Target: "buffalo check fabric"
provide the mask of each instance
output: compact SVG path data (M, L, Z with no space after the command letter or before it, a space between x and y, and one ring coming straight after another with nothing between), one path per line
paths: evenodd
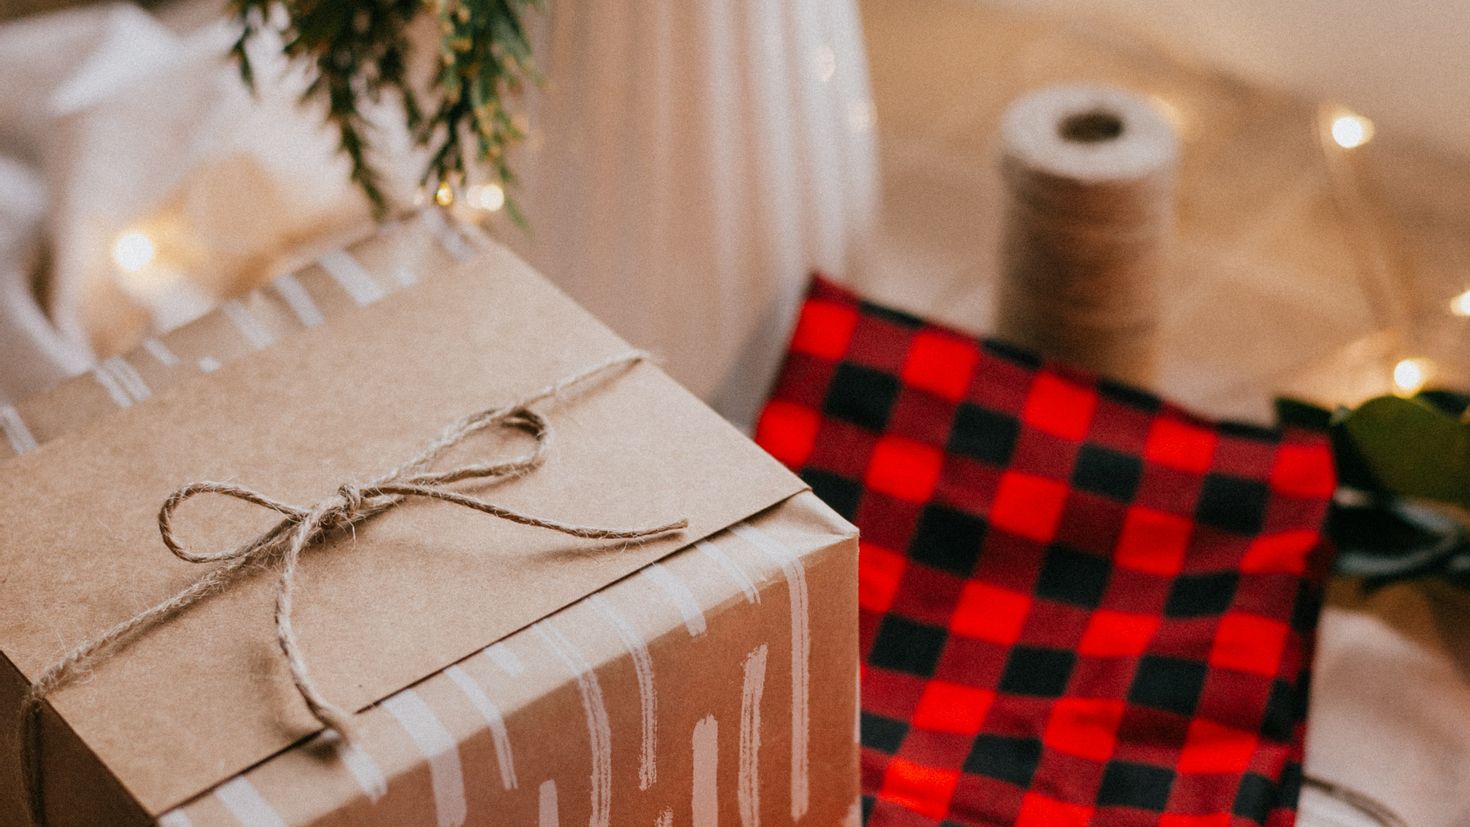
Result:
M861 736L865 817L871 825L1162 825L1176 827L1291 824L1299 788L1310 659L1328 556L1321 531L1336 478L1323 436L1206 421L1145 393L1049 363L1000 343L979 340L867 302L818 277L805 303L773 395L757 424L757 442L801 474L822 498L861 528L860 629L863 659Z

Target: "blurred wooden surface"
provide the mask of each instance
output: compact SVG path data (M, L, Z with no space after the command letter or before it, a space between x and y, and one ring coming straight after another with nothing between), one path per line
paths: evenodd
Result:
M1067 20L1020 16L968 0L862 0L878 123L884 192L884 226L850 280L877 298L976 332L988 332L999 242L1001 187L995 164L997 120L1009 102L1030 89L1058 82L1111 82L1153 96L1178 127L1183 146L1179 187L1179 230L1167 295L1160 390L1208 413L1266 419L1272 393L1304 387L1319 397L1352 397L1364 382L1386 383L1392 360L1403 354L1396 344L1373 347L1360 341L1384 326L1362 286L1362 257L1373 240L1353 231L1338 205L1317 136L1317 102L1257 88L1130 42L1116 32L1078 31ZM1448 157L1395 140L1391 128L1381 125L1376 140L1352 152L1375 227L1413 277L1399 289L1407 302L1454 345L1463 344L1468 324L1448 320L1447 299L1470 286L1470 159Z

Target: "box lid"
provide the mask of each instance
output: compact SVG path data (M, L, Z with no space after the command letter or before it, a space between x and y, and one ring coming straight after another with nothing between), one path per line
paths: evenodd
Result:
M156 397L0 466L0 639L5 657L30 679L72 645L174 593L203 572L169 554L157 536L156 510L179 485L198 480L234 481L286 502L309 506L346 483L368 479L412 456L453 418L509 400L626 350L628 346L507 252L498 249L477 260ZM571 399L538 405L557 431L548 461L533 474L473 492L510 508L587 525L634 528L688 517L688 530L638 546L601 546L437 503L411 502L306 552L299 582L295 624L315 678L329 699L359 710L689 543L759 512L803 489L802 483L650 364L642 364ZM51 704L148 812L157 814L320 729L297 695L276 647L272 618L273 572L260 572L149 631L80 681L51 695ZM198 546L216 548L243 541L273 522L271 513L241 505L191 502L178 516L180 532ZM455 449L454 458L508 456L521 446L485 437Z

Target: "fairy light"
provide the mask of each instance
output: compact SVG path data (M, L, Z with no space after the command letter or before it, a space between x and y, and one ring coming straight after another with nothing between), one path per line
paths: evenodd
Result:
M156 247L151 238L144 232L135 230L122 233L114 241L111 252L113 261L122 272L128 274L138 274L155 261L157 253Z
M1470 290L1467 290L1452 299L1449 304L1450 308L1450 312L1454 315L1464 317L1470 317Z
M1371 120L1359 114L1349 111L1343 111L1334 117L1330 126L1330 133L1334 142L1340 147L1346 149L1352 149L1362 146L1373 139L1375 132L1375 125Z
M434 194L434 200L437 205L447 208L454 203L454 191L447 181L439 184Z
M465 196L465 202L471 207L488 212L496 212L504 207L506 198L504 189L499 184L489 183L472 186L468 189Z
M1394 367L1392 378L1395 391L1399 396L1411 396L1420 391L1428 380L1432 367L1428 359L1421 358L1408 358L1400 360Z

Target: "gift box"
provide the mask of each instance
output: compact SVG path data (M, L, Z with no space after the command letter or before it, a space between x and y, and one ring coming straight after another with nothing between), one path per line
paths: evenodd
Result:
M159 508L180 486L202 480L257 494L256 502L172 501L170 536L187 554L245 545L283 519L260 501L283 506L287 531L328 513L321 540L302 547L293 582L292 635L315 692L348 713L348 738L326 728L307 700L272 613L285 578L274 551L198 602L130 636L45 695L32 726L0 737L0 822L23 824L30 801L41 800L47 824L595 824L838 823L856 819L856 531L807 492L801 483L647 362L621 359L628 347L507 252L480 241L474 258L392 277L350 249L7 413L7 436L24 454L0 463L0 645L0 703L16 718L32 683L69 650L175 594L224 562L188 563L160 542ZM482 484L450 480L435 492L490 503L491 514L428 495L404 499L364 519L342 515L386 496L366 481L416 455L459 416L507 404L581 374L577 387L547 394L507 424L451 442L434 470L493 464L530 451L541 459ZM598 539L597 531L677 524L640 540ZM591 527L575 538L546 526ZM32 789L20 782L22 764L34 766Z
M347 245L333 244L319 255L305 256L302 264L265 287L225 302L219 310L165 334L147 339L133 352L104 359L88 372L12 406L0 404L0 459L24 452L120 408L129 407L193 375L212 372L224 364L264 348L295 331L316 326L352 307L369 305L432 274L474 257L486 241L471 227L445 220L438 212L427 211L387 225Z

